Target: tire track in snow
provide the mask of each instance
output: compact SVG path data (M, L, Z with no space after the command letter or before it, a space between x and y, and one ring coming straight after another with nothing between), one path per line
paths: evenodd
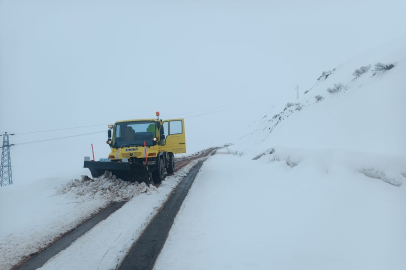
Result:
M179 183L161 210L150 223L143 233L138 239L133 246L118 269L121 270L146 269L144 270L152 269L158 256L164 245L175 218L191 186L203 163L203 161L199 161L189 172L187 176Z
M12 268L15 270L32 270L37 269L41 267L50 259L68 247L79 238L83 235L89 231L100 222L104 220L117 210L123 206L125 202L112 203L109 207L104 209L94 216L59 239L43 251L30 258L30 259L17 268Z
M89 219L84 221L77 227L66 233L44 249L37 253L29 255L28 257L13 267L12 270L24 270L37 269L43 266L50 259L68 247L83 235L89 231L99 223L107 218L127 202L128 201L121 201L123 202L113 203L103 209ZM184 167L194 160L207 156L218 148L209 148L196 155L179 158L177 161L177 165L175 168L175 172L176 172ZM155 186L158 188L159 184Z

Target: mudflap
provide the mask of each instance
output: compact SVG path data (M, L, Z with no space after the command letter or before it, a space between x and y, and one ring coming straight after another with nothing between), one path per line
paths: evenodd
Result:
M136 182L140 183L144 182L149 185L151 182L151 174L146 167L141 164L137 162L132 163L112 162L87 161L84 161L84 168L89 168L93 178L94 177L98 177L102 175L107 171L109 171L118 178L119 178L125 181Z

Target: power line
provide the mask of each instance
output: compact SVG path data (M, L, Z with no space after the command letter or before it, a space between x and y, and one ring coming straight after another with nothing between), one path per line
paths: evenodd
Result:
M40 142L44 142L48 141L57 140L68 138L83 136L88 135L100 133L105 132L107 131L99 131L97 132L88 133L82 134L74 135L62 137L47 139L34 141L19 143L13 145L17 146L20 145L36 143Z
M239 106L231 108L220 110L212 112L205 113L191 116L183 117L186 118L192 118L201 116L215 113L229 110L245 106L246 105L242 105L240 106Z
M180 115L185 115L209 111L215 110L217 111L209 112L201 114L183 117L186 118L191 118L210 114L220 112L237 108L249 105L254 104L276 98L283 97L282 95L277 95L279 96L266 97L258 101L245 102L238 106L234 105L223 106L214 108L184 113L174 114L166 116L166 117L170 117ZM102 126L109 125L107 124L99 124L95 125L90 125L74 127L71 127L56 129L45 130L17 133L14 135L20 135L31 134L49 132L68 130L69 130L92 127ZM68 136L66 137L60 137L63 138L68 138L72 136ZM222 108L227 108L228 109L217 110ZM93 133L87 133L83 135L91 134L95 134ZM79 136L83 136L81 135L74 135L74 137ZM56 138L54 139L58 139L60 138ZM46 140L42 140L40 141L44 141Z
M92 127L100 126L105 125L107 126L109 124L99 124L97 125L91 125L85 126L73 127L57 129L48 130L36 131L29 132L17 133L14 135L32 134L37 133L49 132L58 131L67 130L83 128Z
M190 114L202 112L207 111L220 109L225 107L236 106L238 105L238 107L229 108L231 109L241 107L247 105L253 104L265 101L272 99L281 97L285 97L286 96L279 95L277 96L269 96L264 98L259 101L258 100L249 102L245 102L240 105L236 104L232 105L224 106L208 109L201 110L192 112L175 114L168 115L165 117L170 117L180 115ZM191 118L189 117L183 117L186 118ZM192 116L190 117L194 117L196 116ZM225 109L223 110L228 110L226 109ZM201 115L206 115L204 114L203 114ZM222 109L221 111L223 111ZM207 114L209 114L208 112Z
M20 145L36 143L63 139L82 136L101 133L106 131L97 131L99 132L94 132L82 134L67 136L48 139L33 141L14 144L16 146ZM278 96L267 99L263 99L258 101L245 103L241 105L225 109L200 114L184 117L185 118L192 118L201 116L220 112L238 108L245 106L262 102L271 99L278 97ZM82 128L86 127L90 127L101 126L102 124L98 125L93 125L78 127L67 128L61 129L47 130L50 131L64 130ZM48 131L35 131L37 132L33 132L19 133L17 134L30 134L35 133L46 132ZM204 110L202 111L206 111L208 110ZM230 106L225 106L228 107Z
M245 106L254 104L259 103L267 100L261 100L261 101L252 102L248 104L244 104L239 106L237 106L230 108L225 109L212 112L205 113L191 116L183 117L186 118L190 118L206 115L219 112L225 111L237 108L243 107ZM266 99L268 100L270 99Z

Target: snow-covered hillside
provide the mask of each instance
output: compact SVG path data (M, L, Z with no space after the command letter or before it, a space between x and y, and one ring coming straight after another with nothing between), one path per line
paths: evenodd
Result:
M406 114L406 39L402 39L365 53L331 70L325 72L316 80L315 84L304 92L299 99L287 104L273 104L263 117L251 126L253 130L246 135L232 148L241 154L246 153L254 157L271 152L271 149L283 148L284 150L275 152L283 155L285 159L289 157L295 159L299 162L304 156L319 156L322 161L328 156L333 157L347 163L355 169L372 171L376 177L380 173L390 174L395 182L401 182L403 178L401 174L406 172L405 162L406 154L406 128L404 121ZM376 71L376 66L380 63L388 66L389 70ZM355 76L354 72L365 66L363 75Z
M155 265L155 269L278 269L289 270L312 269L359 269L380 270L384 269L401 270L406 269L406 260L402 251L406 249L405 216L406 193L406 128L403 122L406 115L406 41L389 44L375 51L368 52L329 71L324 72L316 82L300 99L287 104L273 104L263 117L249 128L247 134L236 144L220 151L205 163L175 221L162 252ZM378 73L375 67L379 62L387 68ZM359 76L354 76L355 69Z

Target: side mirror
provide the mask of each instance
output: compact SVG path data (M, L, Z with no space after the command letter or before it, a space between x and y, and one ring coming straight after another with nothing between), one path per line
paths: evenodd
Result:
M111 129L109 129L108 132L108 141L107 139L106 144L109 144L111 147L111 138L112 132L111 134Z

